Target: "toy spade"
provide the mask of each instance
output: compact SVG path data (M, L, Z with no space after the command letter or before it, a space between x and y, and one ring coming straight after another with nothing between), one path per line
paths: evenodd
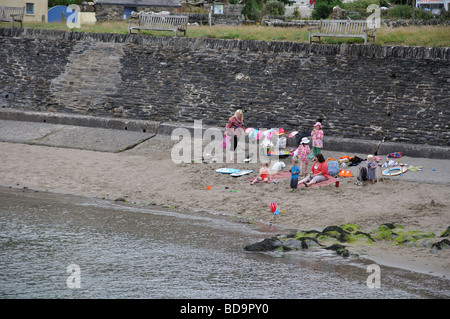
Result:
M275 203L270 203L270 205L271 211L275 214L273 215L277 215L281 213L287 213L284 211L280 211L277 207Z

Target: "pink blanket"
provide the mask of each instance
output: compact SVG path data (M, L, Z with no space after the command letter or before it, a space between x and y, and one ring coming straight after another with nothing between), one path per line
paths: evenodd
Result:
M289 178L290 180L291 174L291 173L287 171L281 171L274 174L272 174L272 180L288 179ZM309 186L310 188L321 187L333 184L335 184L336 180L337 179L331 176L325 181L321 182ZM306 187L301 183L297 186L300 187ZM249 180L253 180L255 178L253 177L254 178L249 178ZM299 178L300 181L303 178Z

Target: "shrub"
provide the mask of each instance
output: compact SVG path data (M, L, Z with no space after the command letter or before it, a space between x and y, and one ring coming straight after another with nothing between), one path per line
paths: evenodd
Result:
M426 10L416 8L415 11L415 19L428 20L432 19L435 17L430 13L432 12L424 11Z
M63 5L68 6L72 4L74 4L81 5L84 0L49 0L48 3L48 7L50 8L59 5Z
M245 1L244 7L242 11L242 13L247 19L254 20L259 20L262 14L262 2L255 0L247 0L249 1Z
M341 0L318 0L315 5L314 9L311 16L313 20L327 19L330 15L332 13L333 7L338 6L336 5L342 6L342 4Z
M411 18L412 14L412 9L410 5L400 5L389 9L387 13L387 16L390 18L409 19Z
M273 15L277 16L280 16L285 14L285 7L284 3L281 2L276 0L270 0L266 3L265 8L266 15L267 14Z

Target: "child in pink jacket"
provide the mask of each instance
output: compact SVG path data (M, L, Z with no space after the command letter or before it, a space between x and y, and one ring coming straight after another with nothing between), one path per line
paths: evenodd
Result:
M314 126L312 133L311 131L312 140L313 154L316 155L320 153L321 153L321 149L323 148L323 140L324 134L322 130L322 125L320 122L316 122Z
M309 144L310 140L306 137L303 137L299 146L295 152L296 156L298 157L300 169L301 173L300 174L304 176L307 174L307 168L309 163L309 159L308 156L310 152Z

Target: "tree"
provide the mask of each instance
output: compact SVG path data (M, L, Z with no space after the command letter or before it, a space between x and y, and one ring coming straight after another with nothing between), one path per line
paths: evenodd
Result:
M285 13L285 4L280 1L274 0L268 0L265 6L265 13L272 15L279 16L284 15Z
M338 5L342 5L342 1L340 0L316 0L316 3L313 11L311 16L313 20L327 19L330 15L332 13L333 7L337 6Z
M289 0L244 0L244 7L242 11L245 17L251 20L260 20L261 16L266 12L266 8L268 7L270 15L275 10L281 15L285 14L283 9L285 5L293 5ZM278 2L281 4L274 4L274 2Z
M83 2L87 0L49 0L48 2L48 6L49 8L60 5L68 6L72 4L74 4L81 5L82 3Z

